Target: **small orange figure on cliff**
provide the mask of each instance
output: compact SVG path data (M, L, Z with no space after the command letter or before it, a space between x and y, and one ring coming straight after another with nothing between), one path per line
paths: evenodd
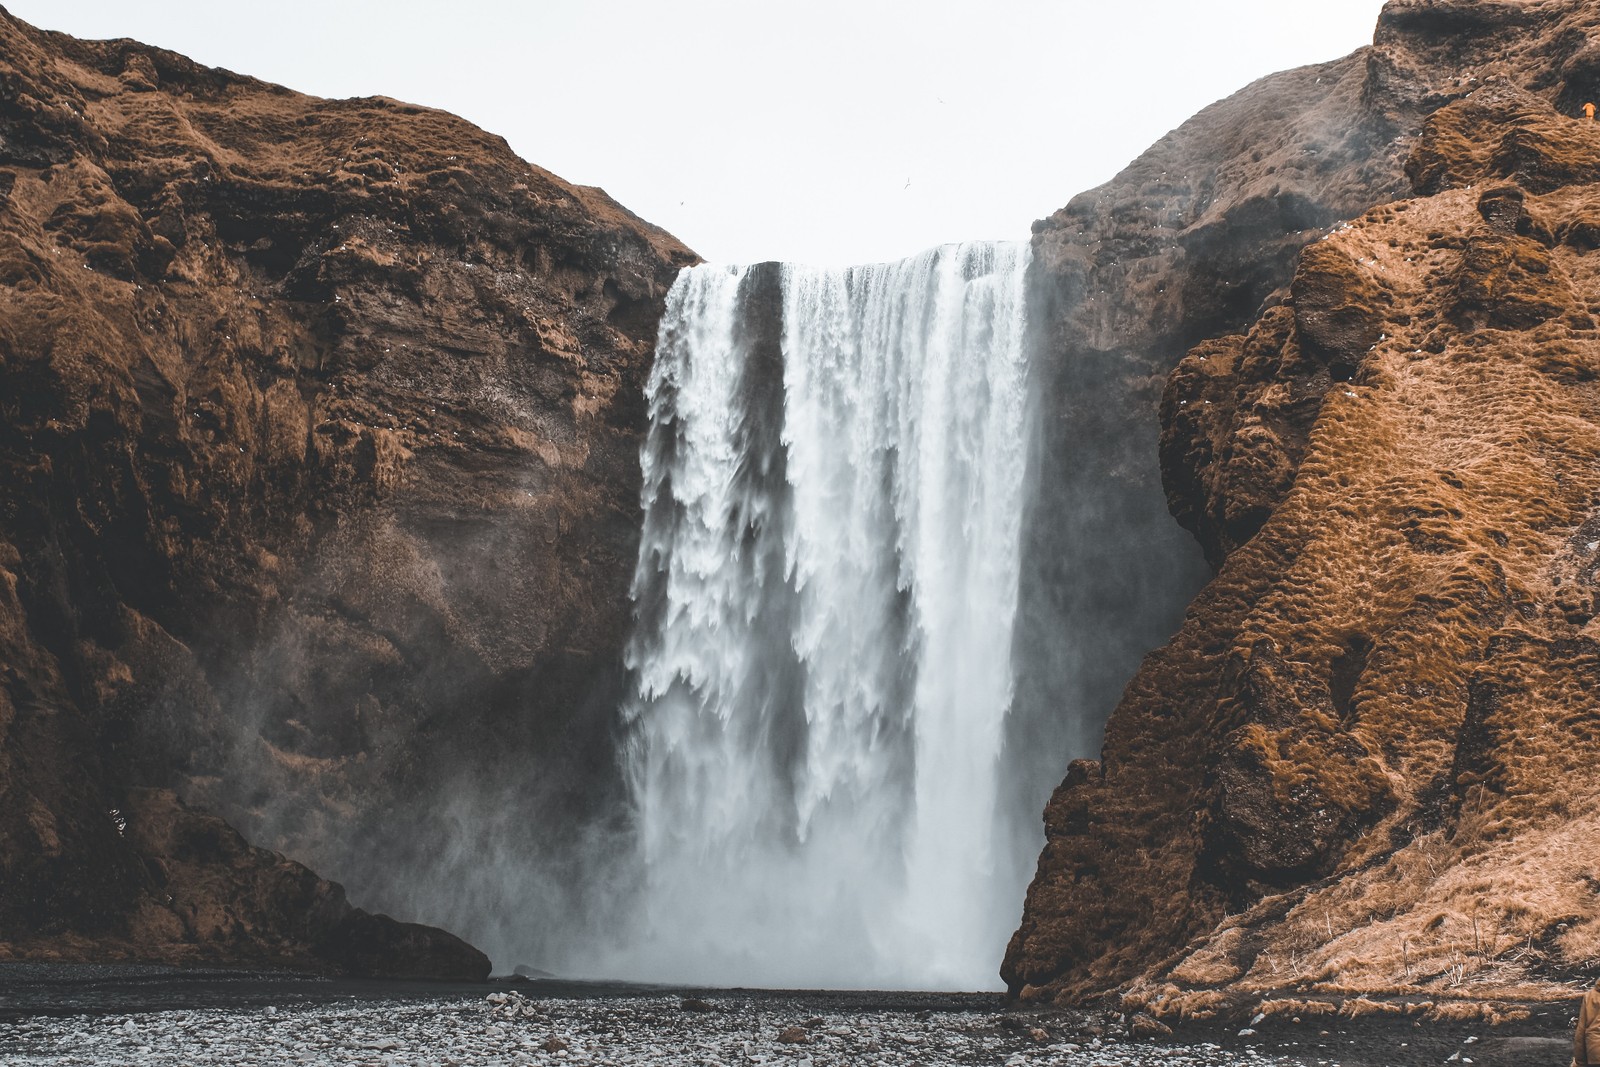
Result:
M1594 118L1596 110L1596 105L1592 102L1584 104L1582 109L1584 113L1585 118L1592 121Z

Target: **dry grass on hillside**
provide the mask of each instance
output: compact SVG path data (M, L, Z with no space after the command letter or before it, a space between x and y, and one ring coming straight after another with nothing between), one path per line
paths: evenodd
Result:
M1379 815L1350 841L1331 880L1262 900L1193 944L1170 974L1173 1001L1214 989L1540 998L1566 995L1600 964L1600 786L1593 773L1600 732L1592 682L1600 677L1600 625L1595 588L1600 556L1600 393L1593 384L1600 373L1600 268L1585 242L1564 245L1555 237L1600 224L1600 206L1585 188L1526 198L1519 226L1532 237L1512 237L1490 225L1492 191L1481 186L1381 208L1327 238L1324 256L1338 255L1382 289L1383 327L1358 376L1326 394L1293 483L1262 537L1240 549L1230 564L1274 550L1273 580L1244 614L1234 645L1247 660L1269 641L1292 679L1329 675L1359 633L1366 660L1344 708L1310 702L1289 719L1261 716L1246 705L1228 745L1264 773L1282 811L1308 788L1327 806Z

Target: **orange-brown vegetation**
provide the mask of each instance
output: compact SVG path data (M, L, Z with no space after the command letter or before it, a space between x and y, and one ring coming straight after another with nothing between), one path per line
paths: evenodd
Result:
M1574 3L1481 4L1407 3L1388 7L1369 70L1413 77L1444 58L1459 76L1415 86L1433 95L1420 126L1406 136L1411 192L1352 217L1303 251L1292 284L1270 300L1250 330L1200 343L1170 374L1162 404L1163 468L1173 513L1198 536L1217 572L1170 643L1149 657L1111 719L1100 762L1076 765L1046 811L1048 841L1005 972L1021 996L1074 998L1123 984L1157 1010L1204 1011L1220 996L1264 999L1263 1011L1313 1012L1301 995L1427 994L1441 1018L1471 1010L1454 1002L1565 996L1600 956L1600 550L1600 127L1581 119L1570 99L1590 91L1595 57L1573 44L1600 34L1600 8Z
M345 877L390 856L396 867L359 888L398 887L437 841L424 800L456 780L538 782L558 798L575 796L609 743L604 716L581 716L620 658L635 545L642 385L666 288L693 253L595 190L575 187L517 158L500 139L448 114L383 98L320 101L129 41L86 42L33 29L0 10L0 943L82 953L303 962L311 940L295 887L311 872L280 878L282 857L241 847L217 854L214 877L180 876L162 850L183 839L146 832L163 809L133 802L160 787L222 811L250 837ZM404 945L415 931L361 922L369 947ZM530 775L526 757L542 751L550 774ZM133 824L119 834L108 810Z

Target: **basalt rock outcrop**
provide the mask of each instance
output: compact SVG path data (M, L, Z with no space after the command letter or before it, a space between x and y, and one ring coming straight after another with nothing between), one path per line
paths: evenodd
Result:
M151 946L161 946L161 958L176 963L212 962L329 971L363 977L485 979L492 964L482 952L446 931L351 907L341 886L324 880L303 865L251 845L221 818L189 808L169 790L130 789L115 821L130 846L143 860L151 892L128 924L135 937L104 940L77 935L34 938L20 946L30 957L47 959L89 955L98 960L115 955L146 957Z
M554 828L608 783L610 720L636 549L642 390L665 290L692 253L593 189L574 187L517 158L501 140L449 115L387 99L317 100L128 41L86 42L36 30L0 11L0 944L4 951L302 963L309 958L363 973L477 972L482 957L445 935L352 911L338 889L153 789L218 812L255 844L288 851L401 915L452 920L419 904L413 876L461 880L465 850L492 864L496 847ZM482 819L483 838L456 835L479 794L517 826ZM462 907L489 910L459 883ZM521 819L537 798L539 826Z
M1158 1015L1203 1015L1237 999L1288 990L1343 994L1414 991L1440 997L1546 993L1600 954L1600 911L1595 905L1600 793L1589 770L1599 754L1600 392L1600 128L1579 110L1600 91L1600 5L1575 2L1398 2L1386 7L1373 46L1332 67L1334 89L1304 93L1311 70L1273 77L1202 115L1174 137L1224 193L1237 201L1265 162L1317 172L1337 196L1294 200L1312 228L1285 236L1263 270L1294 267L1277 283L1263 273L1248 324L1211 329L1163 376L1160 458L1169 506L1217 570L1170 642L1147 658L1110 718L1101 760L1075 763L1046 810L1047 843L1003 972L1016 995L1076 1000L1117 988ZM1082 293L1075 316L1096 296L1110 325L1153 300L1124 260L1125 282ZM1160 146L1098 197L1132 197L1155 160L1172 172ZM1047 262L1070 242L1070 208L1035 238ZM1287 132L1311 126L1339 133L1348 156L1312 147ZM1219 122L1262 121L1253 145L1228 140ZM1181 265L1146 282L1181 294L1194 272ZM1126 235L1115 218L1083 211L1084 224ZM1174 214L1175 240L1207 216ZM1112 269L1086 249L1077 275Z

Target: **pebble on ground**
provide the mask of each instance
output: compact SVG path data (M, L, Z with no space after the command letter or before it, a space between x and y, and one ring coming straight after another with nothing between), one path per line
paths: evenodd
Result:
M518 1067L553 1064L725 1067L763 1063L779 1067L829 1067L864 1064L995 1065L1069 1064L1078 1067L1200 1067L1222 1063L1263 1067L1304 1063L1248 1050L1223 1050L1215 1045L1168 1046L1071 1038L1044 1030L1009 1026L990 1012L872 1012L817 1016L798 1002L790 1013L780 1004L720 999L687 1007L681 997L532 1000L510 991L481 998L307 1004L260 1008L168 1011L129 1016L34 1017L16 1021L0 1033L0 1060L15 1066L137 1064L146 1067L253 1064L382 1067Z

